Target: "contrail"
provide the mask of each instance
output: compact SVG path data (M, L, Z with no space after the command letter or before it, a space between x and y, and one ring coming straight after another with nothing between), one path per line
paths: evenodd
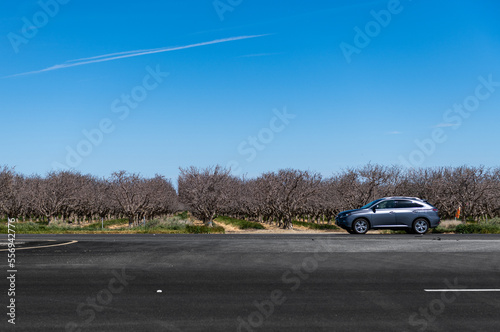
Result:
M4 78L28 75L37 74L45 72L79 66L101 62L111 61L120 59L133 57L157 53L167 52L180 50L215 44L259 37L266 36L269 34L264 34L260 35L256 35L240 36L214 40L210 41L174 47L167 47L150 49L127 51L102 55L79 59L69 60L61 64L54 65L44 69L33 71L16 74L4 77Z

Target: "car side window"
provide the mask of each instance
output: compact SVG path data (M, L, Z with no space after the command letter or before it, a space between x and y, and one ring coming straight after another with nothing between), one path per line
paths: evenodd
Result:
M380 203L375 207L378 209L390 209L395 207L395 201L391 200L387 200Z
M406 200L398 200L396 204L396 207L399 208L416 208L423 207L423 205L413 202Z

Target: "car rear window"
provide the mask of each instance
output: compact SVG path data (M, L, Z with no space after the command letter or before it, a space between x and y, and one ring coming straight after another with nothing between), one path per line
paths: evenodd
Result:
M420 204L415 202L403 200L399 200L398 202L397 200L397 208L415 208L422 207L424 206Z

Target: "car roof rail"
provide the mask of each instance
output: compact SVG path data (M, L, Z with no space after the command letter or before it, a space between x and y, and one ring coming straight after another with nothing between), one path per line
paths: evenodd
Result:
M424 200L417 197L400 196L391 196L389 197L385 197L382 199L406 199L415 200L424 201Z

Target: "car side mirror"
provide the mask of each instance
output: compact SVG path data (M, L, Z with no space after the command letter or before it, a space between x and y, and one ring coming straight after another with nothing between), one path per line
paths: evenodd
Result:
M372 206L372 210L375 214L376 210L376 206L374 206L373 208Z

